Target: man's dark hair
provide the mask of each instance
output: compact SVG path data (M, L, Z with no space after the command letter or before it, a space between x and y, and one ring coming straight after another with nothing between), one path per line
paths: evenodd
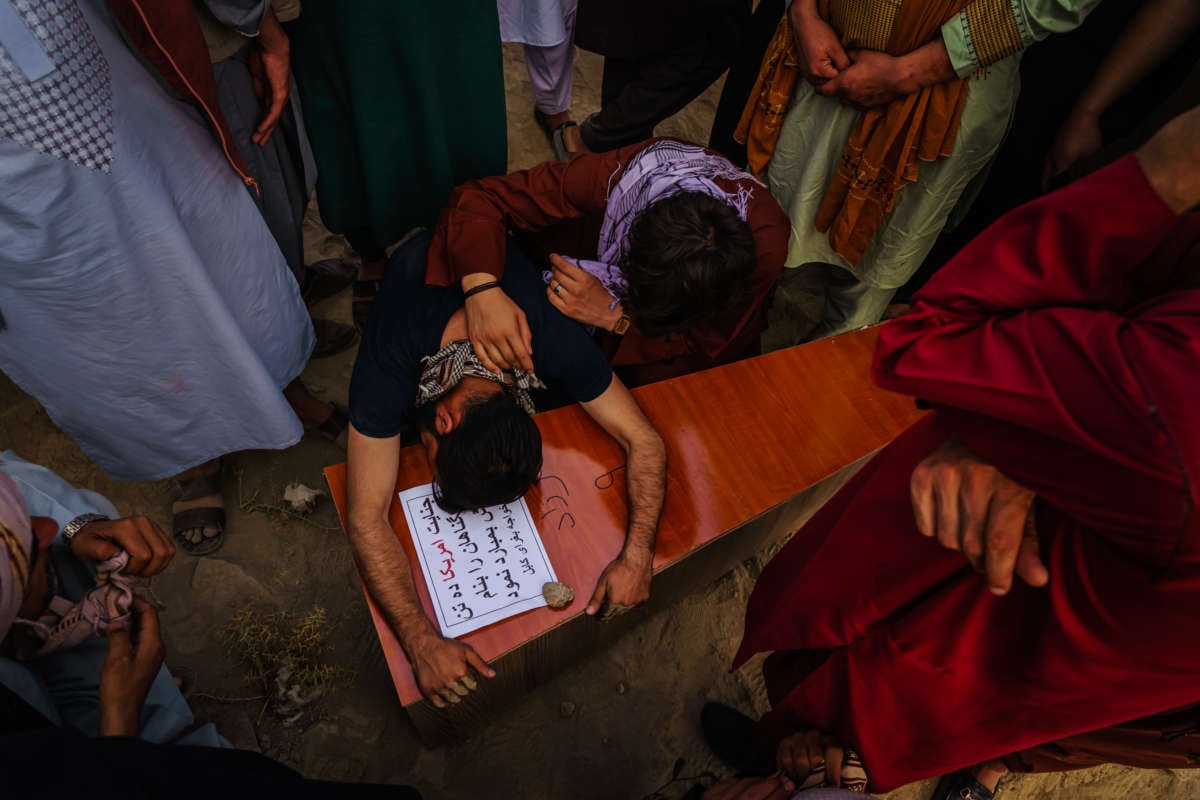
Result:
M728 307L738 299L755 267L755 245L750 227L727 202L697 191L687 191L655 202L638 215L631 226L622 268L627 284L627 294L622 299L641 332L652 336L684 330Z
M511 502L522 496L537 479L542 465L542 442L539 429L533 420L506 391L465 407L458 425L447 434L437 434L433 422L436 403L428 403L417 410L417 424L437 437L438 445L435 466L437 474L434 488L435 500L446 512L455 513Z

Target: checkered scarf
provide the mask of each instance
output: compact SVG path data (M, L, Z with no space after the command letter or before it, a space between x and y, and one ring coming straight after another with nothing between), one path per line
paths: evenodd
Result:
M866 793L869 780L868 774L858 753L851 748L845 747L841 768L841 788L854 793ZM798 788L796 792L804 792L805 795L798 794L795 796L803 800L808 791L828 786L825 761L821 759L813 764L807 777Z
M517 369L498 375L486 369L476 356L470 342L464 339L449 343L436 353L421 360L421 373L416 401L416 407L435 401L456 387L463 377L468 376L486 379L501 384L517 402L523 410L532 415L537 411L529 394L532 389L545 389L545 385L536 375Z

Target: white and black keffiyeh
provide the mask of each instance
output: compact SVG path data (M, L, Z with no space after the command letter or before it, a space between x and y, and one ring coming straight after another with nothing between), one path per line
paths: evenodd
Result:
M433 355L422 358L416 403L417 408L437 400L455 387L465 375L485 379L502 385L513 397L523 410L532 416L536 411L529 392L535 389L545 389L545 385L537 376L520 369L511 370L499 375L486 369L476 357L469 340L458 340L448 344Z

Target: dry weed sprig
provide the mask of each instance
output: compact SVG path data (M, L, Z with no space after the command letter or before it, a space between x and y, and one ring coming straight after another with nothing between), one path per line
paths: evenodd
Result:
M323 532L333 532L339 529L335 526L328 526L322 525L309 518L307 515L296 512L282 505L259 502L258 500L261 490L256 490L249 498L245 498L242 484L243 470L238 470L236 474L238 485L238 504L240 509L249 513L263 513L269 516L273 515L280 519L292 519L303 523Z
M326 643L328 631L328 615L324 608L317 606L301 617L286 611L268 613L248 605L237 611L221 633L221 638L231 654L245 665L247 681L257 686L279 714L294 722L301 714L303 707L336 686L346 675L346 670L339 666L318 662Z

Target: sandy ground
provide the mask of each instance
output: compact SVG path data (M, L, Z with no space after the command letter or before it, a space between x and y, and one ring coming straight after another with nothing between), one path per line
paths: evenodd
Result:
M733 674L726 671L739 637L746 598L768 554L760 554L672 607L653 610L623 638L548 682L462 745L434 750L423 748L395 698L346 545L328 499L305 522L286 518L262 506L276 505L284 485L295 480L322 488L321 467L345 458L333 445L308 438L285 453L246 452L227 459L226 501L230 508L230 532L223 550L200 560L181 554L152 587L161 603L171 667L185 676L198 717L216 722L236 745L260 750L316 778L411 783L431 798L567 798L613 800L644 798L666 785L661 797L677 798L692 782L668 783L678 759L683 759L682 775L726 772L702 745L697 726L698 709L710 698L761 712L766 702L754 663ZM302 613L318 605L328 610L328 647L318 660L342 668L336 687L289 724L263 703L261 687L247 684L243 667L221 642L220 633L236 610L245 606ZM124 513L147 514L167 527L170 482L119 483L105 476L50 420L38 404L0 376L0 445L109 496ZM1200 794L1200 779L1191 774L1109 767L1073 774L1014 779L1003 792L1010 799L1155 797L1180 800ZM550 147L534 124L520 48L508 47L504 55L509 92L510 167L526 167L551 156ZM344 402L353 353L312 364L305 377L322 396ZM705 142L719 85L658 130ZM581 118L598 106L601 60L582 52L577 64L576 117ZM313 258L342 253L342 241L322 230L314 218L307 241ZM349 320L349 298L343 295L326 302L315 314ZM909 800L927 796L930 787L915 784L889 796Z

